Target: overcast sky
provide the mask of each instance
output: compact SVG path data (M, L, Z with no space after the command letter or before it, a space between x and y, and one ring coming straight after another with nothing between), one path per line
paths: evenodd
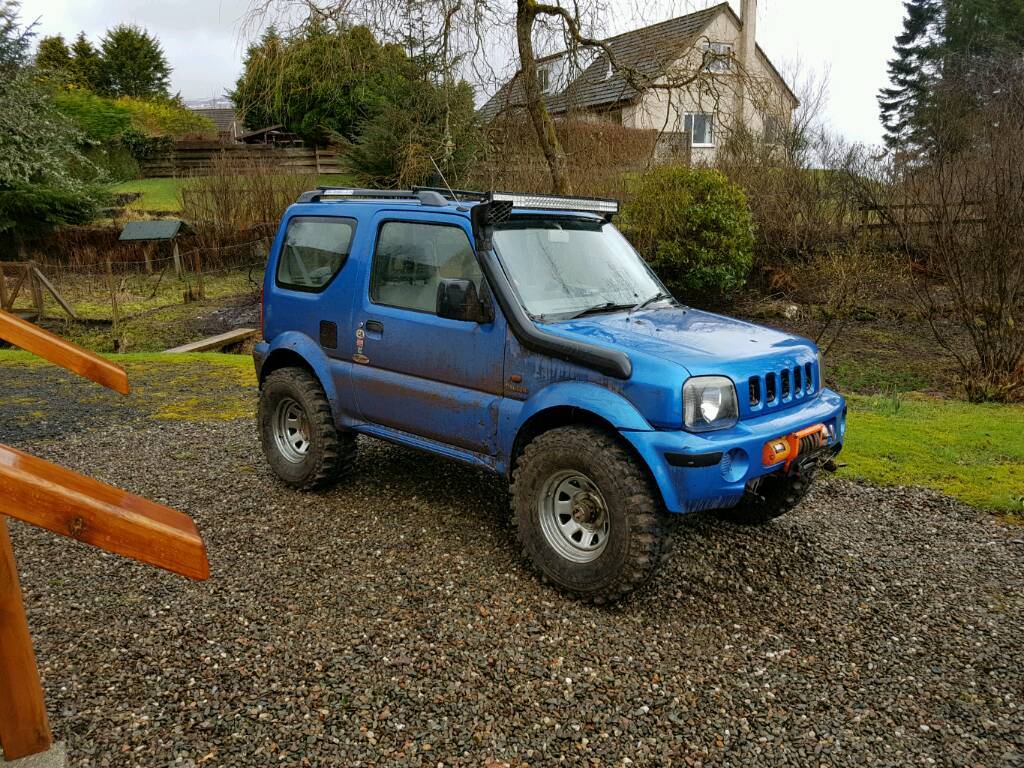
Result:
M804 69L828 73L830 88L828 118L833 127L851 140L876 143L882 138L875 98L878 89L886 84L886 65L896 33L900 30L903 10L901 0L759 0L757 41L781 70L797 59ZM188 100L220 96L232 86L239 73L246 42L241 21L249 4L249 0L23 0L23 19L40 18L39 34L63 34L70 40L82 29L95 43L108 27L120 22L142 25L159 38L172 68L172 88ZM669 18L669 12L637 19L632 11L636 0L610 0L622 3L623 11L607 24L611 33ZM691 9L706 7L714 3L690 0L684 4ZM731 0L738 13L740 0ZM646 4L648 8L659 7L655 2Z

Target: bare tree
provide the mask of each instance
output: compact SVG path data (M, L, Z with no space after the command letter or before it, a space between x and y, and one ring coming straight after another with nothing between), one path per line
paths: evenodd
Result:
M600 0L556 0L546 3L535 0L516 0L513 4L497 0L253 0L248 19L251 30L271 21L284 29L311 16L327 21L365 24L386 40L409 42L413 38L420 51L431 53L442 66L445 80L453 80L456 72L471 72L475 81L499 81L492 54L495 38L503 30L515 29L515 52L519 67L511 79L521 83L524 94L523 104L551 177L552 191L565 195L571 192L566 156L538 80L537 39L561 42L567 59L576 63L583 52L604 57L611 69L621 74L627 84L638 92L660 91L671 108L672 94L704 80L712 90L716 81L708 73L710 61L724 56L707 48L656 73L643 71L620 59L611 45L598 37L595 31L609 10Z
M882 226L895 233L899 247L909 256L918 276L917 294L938 343L958 362L966 395L973 400L1018 400L1024 398L1024 166L1020 155L1024 140L1024 68L1018 58L976 63L971 72L945 81L943 98L976 100L975 111L953 110L935 117L931 130L941 150L907 163L905 154L894 153L875 165L873 172L865 169L850 176L860 180L860 190ZM978 99L978 82L999 84L994 91Z

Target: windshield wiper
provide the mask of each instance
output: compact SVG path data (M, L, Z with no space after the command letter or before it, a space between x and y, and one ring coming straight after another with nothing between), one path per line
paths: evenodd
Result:
M604 302L604 303L592 306L570 316L565 319L575 319L590 314L619 309L628 309L633 305L613 302Z
M659 291L653 295L641 301L630 309L630 313L632 313L643 309L655 302L659 300L674 298L669 294L663 291Z

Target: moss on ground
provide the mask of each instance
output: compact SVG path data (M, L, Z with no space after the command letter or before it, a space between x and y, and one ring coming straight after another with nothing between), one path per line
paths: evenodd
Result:
M111 355L107 357L125 369L132 386L132 393L124 399L88 382L72 383L74 377L57 369L45 361L21 351L3 350L0 354L0 369L13 371L32 369L31 376L39 375L42 382L56 382L57 389L52 395L62 398L70 396L80 403L93 406L122 407L154 420L216 421L253 417L255 410L255 375L251 357L243 355L207 354L168 355L160 354L135 354ZM0 395L0 407L19 412L21 418L45 419L49 417L47 406L50 396L47 385L41 385L36 398L26 393L26 384L32 380L29 376L18 376L14 391ZM60 408L75 407L62 402Z

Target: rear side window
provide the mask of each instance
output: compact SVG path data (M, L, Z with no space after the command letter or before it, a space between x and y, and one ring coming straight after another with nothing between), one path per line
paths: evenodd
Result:
M442 278L458 278L472 281L479 292L482 281L482 274L466 232L461 227L449 225L393 221L384 223L379 233L371 276L370 297L374 303L429 313L436 312L437 285Z
M356 221L351 219L331 217L295 217L290 221L278 263L276 279L279 286L306 291L322 291L339 272L347 259Z

